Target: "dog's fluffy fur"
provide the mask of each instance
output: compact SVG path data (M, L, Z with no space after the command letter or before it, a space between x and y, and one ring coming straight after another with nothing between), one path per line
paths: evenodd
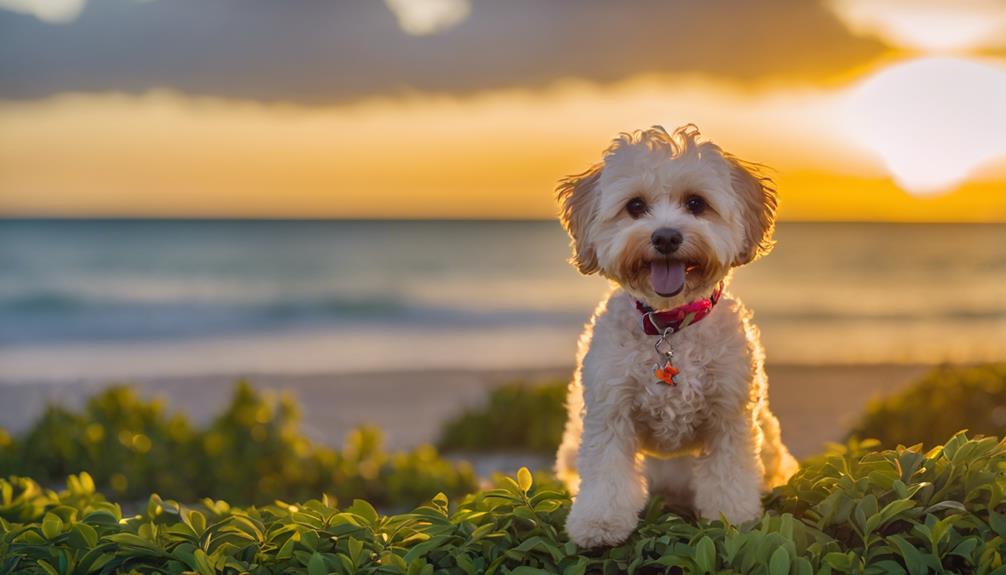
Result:
M569 415L555 470L576 497L565 527L572 540L582 547L619 544L633 532L649 491L665 495L671 503L689 506L706 518L743 522L760 516L760 492L789 479L797 464L781 440L779 423L769 409L759 334L742 302L726 292L709 317L669 337L678 370L675 387L659 382L654 375L656 337L643 332L636 299L655 309L668 309L710 295L721 280L728 280L732 269L771 250L776 198L771 182L758 174L757 168L726 153L710 141L699 141L696 127L688 125L669 134L659 127L618 137L605 152L603 160L585 172L562 180L557 189L562 222L572 239L573 262L583 274L600 273L618 285L597 308L581 339L577 370L566 399ZM684 288L674 297L659 296L649 283L650 261L662 257L651 244L651 233L660 228L673 228L682 233L683 243L670 257L689 263ZM626 210L628 201L643 198L649 209L636 219ZM697 215L687 209L687 200L698 195L709 206Z

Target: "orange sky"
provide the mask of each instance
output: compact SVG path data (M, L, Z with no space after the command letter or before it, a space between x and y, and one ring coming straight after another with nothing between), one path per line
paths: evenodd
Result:
M693 121L708 138L743 158L771 166L782 197L782 218L809 220L1006 221L1006 113L1000 103L1006 95L1006 60L946 51L944 44L961 39L925 36L940 41L939 51L892 52L872 65L811 82L774 82L745 86L696 74L641 74L603 85L585 80L559 80L543 87L502 88L457 95L374 96L341 103L271 103L231 97L201 97L169 89L129 95L117 93L65 93L29 100L0 100L0 216L487 218L550 218L555 212L551 188L562 175L582 171L618 132L661 124L669 128ZM872 31L886 24L855 12L858 2L848 1L852 24ZM898 29L899 39L918 31Z
M604 90L576 84L543 93L511 92L466 99L417 98L406 102L377 101L349 106L313 107L196 99L161 92L145 96L64 96L42 102L0 105L0 187L0 214L33 216L64 215L202 217L431 217L550 218L554 213L551 188L558 177L584 169L618 130L659 122L671 126L694 120L706 135L740 156L772 166L783 200L783 217L793 219L999 221L1006 219L1006 171L995 164L949 193L917 198L894 185L878 158L841 135L833 94L825 91L745 93L699 82L673 84L653 79Z

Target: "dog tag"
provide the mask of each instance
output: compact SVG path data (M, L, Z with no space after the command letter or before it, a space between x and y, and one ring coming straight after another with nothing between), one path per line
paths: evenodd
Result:
M663 366L657 365L654 373L658 380L668 385L674 386L676 383L673 378L679 373L678 369L674 367L670 360L667 360Z
M659 381L670 386L675 386L677 382L673 379L680 371L672 364L673 356L673 351L670 346L669 338L674 332L674 327L668 327L663 330L654 346L655 351L662 357L662 362L658 362L654 367L654 374Z

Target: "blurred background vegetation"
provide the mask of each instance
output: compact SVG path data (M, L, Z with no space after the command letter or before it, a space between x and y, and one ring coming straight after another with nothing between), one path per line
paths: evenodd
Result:
M922 443L927 448L940 444L959 430L966 429L970 435L1006 436L1006 364L989 364L971 367L940 366L902 392L873 400L861 418L852 426L848 437L874 438L886 447Z
M559 380L536 385L516 382L499 387L491 391L485 405L465 412L444 424L438 444L443 451L527 451L552 454L560 443L566 417L565 398L568 382Z
M205 496L240 504L265 503L280 499L303 499L324 494L344 502L360 497L381 506L395 507L414 504L438 493L459 494L473 491L477 485L474 473L468 463L443 460L432 446L423 446L408 452L388 453L383 448L381 430L365 426L349 434L341 451L314 444L298 431L298 408L287 396L276 401L267 400L247 382L237 383L230 405L204 429L195 429L183 415L168 415L162 402L142 400L130 387L113 387L92 398L79 413L52 404L33 427L17 439L0 431L0 475L28 476L43 482L62 482L68 474L88 471L100 488L124 499L144 499L152 492L183 501L194 501Z

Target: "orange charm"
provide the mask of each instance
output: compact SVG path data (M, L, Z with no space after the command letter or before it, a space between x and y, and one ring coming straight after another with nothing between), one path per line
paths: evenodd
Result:
M672 365L670 361L667 361L663 367L658 367L655 371L655 376L661 381L669 385L676 385L676 383L673 379L680 371Z

